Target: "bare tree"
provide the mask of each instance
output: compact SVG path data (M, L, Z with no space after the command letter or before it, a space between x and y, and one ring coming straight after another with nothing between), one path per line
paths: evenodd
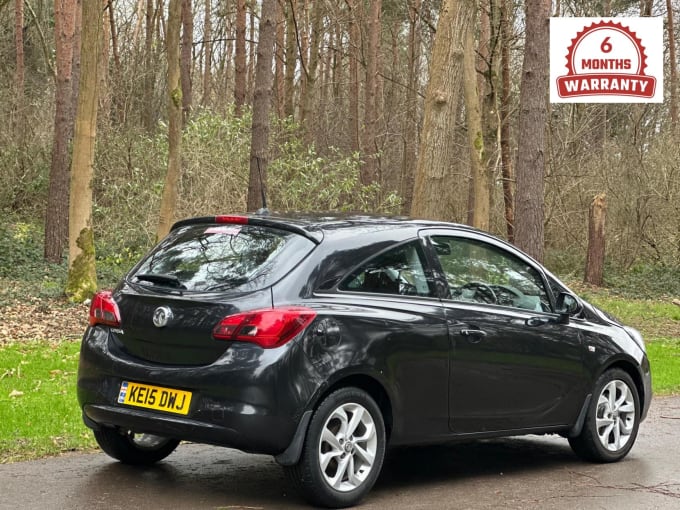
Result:
M419 19L422 0L408 0L408 21L409 25L407 55L407 70L406 109L403 126L403 152L400 189L402 198L402 211L405 215L410 212L413 196L414 176L416 171L418 115L418 81L420 69L420 59L422 40L420 36L420 28Z
M259 38L257 46L257 57L253 106L253 115L247 207L249 211L255 210L264 205L262 197L266 192L266 180L268 160L269 128L269 114L272 92L273 76L272 63L276 31L276 0L263 0L259 31Z
M525 5L526 35L520 94L520 103L518 137L517 176L515 230L515 244L540 262L544 259L544 192L546 123L548 119L548 105L546 95L548 89L549 51L549 21L551 6L551 0L527 0Z
M213 58L212 23L212 15L213 17L211 0L205 0L204 7L205 11L204 15L203 34L204 56L203 85L203 93L201 103L204 106L208 105L210 98L212 83L212 62Z
M182 0L182 7L181 11L182 21L182 35L180 61L180 70L182 94L182 119L183 125L187 122L192 108L192 79L193 57L193 33L194 27L192 3L191 0Z
M471 0L444 0L439 17L430 66L430 78L426 92L423 130L417 167L411 215L430 219L444 219L442 205L447 199L451 191L446 189L445 182L456 156L456 147L451 142L462 87L464 43L472 18Z
M168 11L167 36L168 82L168 164L160 207L160 215L156 238L161 239L168 233L173 222L177 199L181 165L182 93L180 72L180 36L182 0L170 0Z
M79 199L70 201L69 212L69 269L65 292L72 301L81 302L91 296L97 289L94 238L92 223L92 182L96 135L99 85L99 61L101 57L103 42L103 8L109 0L99 1L83 1L82 26L81 70L73 151L73 159L71 171L70 195Z
M469 150L470 154L470 166L472 179L473 201L471 226L484 230L489 230L490 201L489 182L487 171L487 158L485 154L485 142L483 132L477 76L474 54L475 50L472 30L467 30L463 63L464 71L463 81Z
M25 75L24 52L23 28L24 22L24 7L23 0L15 0L15 63L15 87L17 98L17 102L18 106L23 105L24 85Z
M365 160L361 170L361 182L366 185L379 181L378 154L379 119L381 114L381 108L382 102L379 96L380 49L381 35L381 18L382 0L371 0L367 23L368 43L366 58L365 98L364 117L363 148Z
M235 58L234 59L235 72L234 93L234 99L236 115L241 116L245 102L246 96L246 79L247 75L246 62L246 0L237 0L236 23Z
M72 79L76 9L77 4L75 0L55 0L54 10L55 14L56 82L55 95L55 115L51 165L45 223L45 234L44 255L46 260L56 263L61 262L69 233L69 169L70 163L69 146L73 137L74 115L74 103Z
M501 90L499 106L500 126L500 136L501 166L504 206L504 217L508 241L514 242L514 192L513 188L514 176L511 153L510 132L510 102L511 92L510 47L511 43L510 32L511 25L509 0L500 0L500 28L499 26L501 45Z

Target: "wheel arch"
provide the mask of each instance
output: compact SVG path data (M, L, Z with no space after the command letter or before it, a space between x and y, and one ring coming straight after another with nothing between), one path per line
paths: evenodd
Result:
M375 401L381 410L385 426L386 440L389 442L394 423L392 403L386 390L380 382L371 376L364 374L350 374L335 381L322 392L314 402L314 410L331 393L341 388L348 387L356 387L368 393Z
M613 362L606 366L598 376L612 369L621 369L629 375L635 384L640 402L640 412L644 409L649 395L646 395L642 376L636 367L636 364L626 359L618 359L611 361Z

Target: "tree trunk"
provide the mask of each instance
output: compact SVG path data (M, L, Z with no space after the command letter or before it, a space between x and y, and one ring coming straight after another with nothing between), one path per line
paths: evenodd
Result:
M464 41L472 20L472 9L467 0L444 0L440 13L432 54L430 69L430 77L426 93L423 129L415 181L415 185L411 216L429 219L444 219L443 207L452 191L446 187L446 179L454 163L458 150L451 140L454 129L462 84L464 49Z
M401 175L402 214L409 214L411 209L415 173L418 126L418 83L420 67L420 51L421 41L419 23L419 19L422 0L410 0L408 5L409 27L408 37L407 70L408 82L406 92L406 113L402 127L403 133L403 151Z
M302 103L301 121L305 127L305 140L308 145L312 144L314 140L315 130L314 120L311 113L315 112L317 92L317 80L323 13L322 6L322 2L315 2L312 7L311 41L308 62L306 66L306 92L302 98L303 104Z
M240 117L242 115L246 97L246 75L247 71L246 66L246 0L237 0L235 50L234 64L235 68L234 94L235 110L236 115Z
M192 5L191 0L182 0L182 7L181 11L182 23L182 38L181 47L180 66L182 97L182 125L185 125L190 115L192 107L192 80L193 58L193 33L194 25Z
M182 0L170 0L168 11L167 36L168 86L168 165L160 207L160 215L157 236L158 240L166 236L172 225L176 208L181 167L182 96L180 62L180 32L181 24Z
M143 123L147 131L151 134L155 129L155 112L154 108L155 62L155 57L153 47L154 30L155 8L153 0L147 0L146 7L144 58L145 62L144 79L143 104Z
M380 116L379 107L381 103L378 98L379 84L379 59L381 35L381 18L382 0L373 0L370 4L369 16L367 25L368 39L368 45L366 57L365 102L363 143L364 161L361 171L361 181L365 186L379 181L378 151L379 121Z
M508 4L511 0L501 0L500 10L501 22L500 26L501 48L501 95L499 108L500 120L500 137L501 165L504 205L504 215L508 242L514 242L514 193L513 189L514 177L512 162L510 139L510 90L511 86L510 65L510 31L509 8Z
M482 124L482 118L475 61L475 50L472 30L467 30L464 58L463 84L465 99L468 138L470 157L470 168L473 184L472 226L482 230L489 230L490 199L489 188L489 180L487 174L487 158L485 154L485 147Z
M257 49L257 57L253 106L253 115L249 181L248 187L247 210L252 211L264 206L262 197L266 194L266 183L268 159L269 129L269 110L271 101L273 78L272 62L276 32L276 0L263 0Z
M675 30L673 18L673 10L672 0L666 0L667 14L667 22L668 42L670 66L670 89L669 93L670 99L670 115L672 128L674 132L677 130L678 118L678 104L677 90L678 86L677 71L678 64L676 59L675 36Z
M113 83L121 83L122 79L122 68L118 40L118 34L113 4L113 0L109 0L107 6L111 47L114 65L113 72ZM125 99L123 96L124 91L119 91L119 87L114 87L111 98L115 111L116 119L119 124L123 123L125 119ZM107 90L101 90L105 94ZM107 64L106 68L109 69ZM108 53L105 48L105 52Z
M285 94L284 71L285 45L285 29L286 25L285 10L280 0L277 4L276 40L275 57L275 80L277 116L282 119L285 115Z
M591 204L589 214L588 239L588 246L584 282L596 286L602 286L605 255L605 233L606 211L606 195L604 193L596 195Z
M99 79L98 74L103 42L103 7L108 0L98 2L84 1L82 8L82 40L80 81L74 141L70 189L70 195L79 199L70 201L69 214L69 269L65 292L72 301L81 302L92 296L97 287L95 260L94 238L92 226L92 181L97 122L97 116Z
M286 40L285 63L284 88L284 112L285 116L290 117L294 116L294 101L295 73L297 62L296 56L298 52L297 49L297 35L295 19L296 13L297 0L288 0L286 3Z
M358 68L360 59L361 47L360 17L359 13L361 8L358 0L346 0L350 11L349 16L349 106L349 127L350 147L352 152L356 153L360 151L359 128L359 98L360 92Z
M55 96L55 120L48 194L45 222L45 232L44 255L47 261L60 264L69 235L69 169L70 163L69 146L73 137L74 111L74 103L72 79L75 25L76 19L76 0L55 0L54 8L55 16L56 81Z
M23 31L24 19L24 7L23 0L15 0L15 53L16 57L15 62L15 87L18 110L18 114L20 118L24 116L20 109L23 105L24 87L25 74L24 51Z
M210 100L212 76L213 43L212 40L212 11L211 0L205 0L204 8L205 10L203 30L204 61L203 82L203 93L201 103L203 106L207 106Z
M549 20L551 5L551 0L527 0L525 8L526 24L526 36L520 95L518 140L515 239L515 244L541 263L544 255L544 185L545 163L545 134L548 115L548 105L546 97L549 81Z

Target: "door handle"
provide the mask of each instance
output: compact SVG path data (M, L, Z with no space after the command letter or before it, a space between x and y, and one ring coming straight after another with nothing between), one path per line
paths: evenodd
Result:
M485 331L478 329L463 329L459 332L462 336L471 337L475 337L482 338L487 336L487 333Z
M534 327L542 326L547 324L551 321L547 318L543 317L531 317L525 320L525 322L527 326Z

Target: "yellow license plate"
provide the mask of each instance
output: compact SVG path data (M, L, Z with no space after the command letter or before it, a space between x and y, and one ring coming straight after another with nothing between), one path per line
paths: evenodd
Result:
M192 394L191 392L180 390L137 383L134 382L122 381L118 397L118 403L184 415L188 415Z

